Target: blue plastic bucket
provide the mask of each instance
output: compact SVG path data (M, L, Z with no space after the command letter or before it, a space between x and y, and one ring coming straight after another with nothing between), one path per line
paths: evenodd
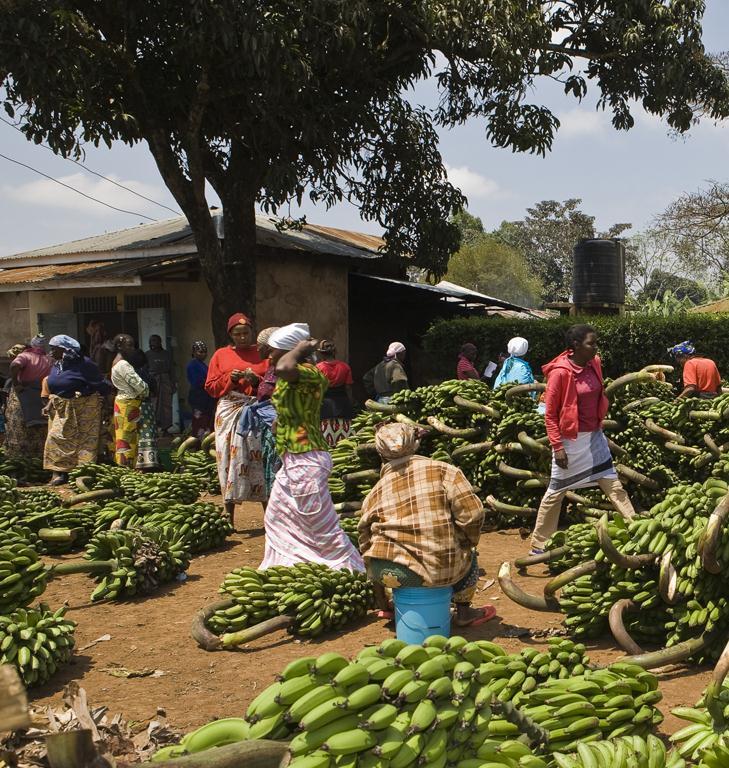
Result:
M423 587L406 587L393 589L393 597L397 638L408 643L421 643L428 637L436 634L448 637L450 633L450 606L452 594L452 587L427 588Z

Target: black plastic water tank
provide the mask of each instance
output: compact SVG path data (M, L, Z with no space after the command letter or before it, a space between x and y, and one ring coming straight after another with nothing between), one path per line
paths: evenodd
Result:
M576 306L603 304L623 304L625 300L625 252L623 243L613 239L583 239L578 242L574 249L573 268L573 301Z

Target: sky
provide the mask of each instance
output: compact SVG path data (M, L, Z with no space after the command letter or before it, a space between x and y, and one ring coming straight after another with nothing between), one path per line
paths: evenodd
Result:
M546 83L535 90L531 99L550 105L562 124L547 158L490 147L480 120L440 133L440 148L451 181L469 198L468 210L482 219L486 229L497 228L502 221L523 219L527 208L544 199L582 198L582 210L596 217L598 229L606 229L615 222L630 222L633 234L649 226L651 219L683 192L696 191L711 180L729 181L729 123L715 124L705 121L681 139L670 136L666 124L636 108L636 126L628 132L616 132L610 124L610 114L595 109L599 93L591 85L582 103L563 95L554 83ZM137 225L153 219L169 219L178 207L163 183L146 145L87 148L84 166L156 202L143 199L26 140L18 131L0 122L0 154L34 168L128 213L111 210L0 156L0 255L7 255ZM359 231L378 232L376 223L362 221L355 206L345 203L331 209L306 205L301 210L310 222ZM729 50L729 3L724 0L708 0L704 22L704 41L708 51ZM436 90L430 81L415 90L414 100L432 105ZM211 191L210 205L219 203Z

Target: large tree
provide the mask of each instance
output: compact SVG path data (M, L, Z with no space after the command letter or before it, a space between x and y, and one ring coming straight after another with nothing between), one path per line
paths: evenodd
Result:
M541 284L528 267L522 254L493 235L485 232L481 220L463 210L453 218L461 233L461 248L450 258L445 279L460 285L491 296L526 306L532 306L540 301L541 293Z
M495 234L502 240L522 253L534 275L540 280L543 286L543 297L545 301L569 301L572 292L573 250L578 240L585 238L608 238L617 237L632 225L625 223L614 224L602 233L595 230L595 217L585 214L579 207L582 200L574 198L561 202L552 200L542 201L527 210L527 216L522 221L504 222Z
M329 205L346 198L360 207L363 217L381 224L390 252L439 275L458 246L457 228L447 220L465 201L447 182L434 127L456 125L475 115L484 119L487 138L497 146L542 153L549 149L559 121L546 106L528 101L538 78L559 79L569 95L584 98L589 80L597 86L598 104L611 111L616 129L632 127L631 105L637 102L681 132L689 129L697 104L712 119L728 114L729 89L725 75L706 57L701 40L702 0L505 0L498 2L435 0L404 4L387 0L158 0L0 0L0 79L5 107L32 141L44 141L64 156L78 153L81 142L146 142L164 181L191 224L205 278L213 295L213 326L220 339L225 315L235 309L255 310L255 206L270 210L305 195ZM412 105L405 96L416 82L435 75L442 97L433 112ZM207 179L225 207L225 239L220 244L204 192Z

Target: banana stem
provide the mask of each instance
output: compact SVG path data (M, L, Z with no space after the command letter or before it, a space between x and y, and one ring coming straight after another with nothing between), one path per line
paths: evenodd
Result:
M646 418L644 424L648 431L661 437L665 440L683 445L687 442L681 435L659 426L650 418Z
M200 446L202 450L206 450L215 443L215 432L211 432L203 438Z
M404 414L400 413L397 413L394 418L397 422L410 425L429 434L434 430L430 425L424 424L419 423L411 419Z
M272 618L235 633L227 633L221 636L220 640L223 648L229 648L244 644L279 630L289 628L294 622L293 616L281 615Z
M363 470L343 475L342 479L346 483L356 483L366 481L372 481L377 482L380 478L380 471L375 469L371 469L367 470Z
M608 515L603 515L597 523L596 528L598 538L598 542L607 560L622 568L629 569L638 569L650 564L655 563L657 556L653 554L627 555L621 552L615 545L610 536L608 528Z
M571 549L567 546L563 546L552 550L548 550L539 555L531 555L516 559L513 564L521 571L532 565L536 565L550 562L558 559L567 554Z
M549 581L544 588L544 594L546 599L554 598L557 591L569 583L585 575L595 572L598 568L598 563L594 560L588 560L564 571Z
M666 604L673 605L677 602L677 573L675 568L672 563L672 552L669 548L664 554L661 559L659 574L658 590L661 597Z
M493 419L497 419L500 418L501 414L498 410L488 405L478 403L466 399L457 395L454 398L454 403L461 409L486 415Z
M539 382L532 382L534 383L517 385L507 390L504 397L508 400L514 397L524 394L528 394L532 392L542 392L546 391L546 384Z
M608 398L616 391L632 383L653 381L654 379L652 375L646 371L639 371L626 374L616 379L605 388L605 394Z
M395 414L399 412L398 406L389 404L380 403L369 398L365 403L365 408L370 411L388 414Z
M513 582L511 575L510 563L506 561L501 564L498 574L498 581L503 592L514 602L526 608L539 611L560 611L559 603L553 598L542 596L533 595L525 592Z
M221 645L220 638L207 629L206 623L217 610L223 610L232 607L236 603L231 599L228 599L209 604L195 613L191 627L191 636L198 644L202 648L207 651L221 650Z
M645 397L633 401L623 406L622 411L624 413L628 413L646 406L662 402L658 397Z
M182 456L186 452L194 447L195 448L200 448L200 442L197 437L191 436L184 440L179 446L176 452L177 456Z
M718 574L722 572L722 566L717 557L717 549L722 529L729 513L729 492L719 502L710 516L706 528L706 534L703 547L701 553L701 559L702 565L707 572L714 574Z
M114 570L118 567L118 561L114 559L105 561L88 561L84 560L70 561L50 566L48 569L48 577L52 579L62 575L66 575L82 573L95 575L108 573Z
M691 457L695 457L701 455L702 451L700 449L690 446L683 445L669 441L665 442L665 448L674 452Z
M79 504L113 498L123 495L120 488L105 489L107 488L90 491L73 496L63 501L63 507L68 508Z
M721 453L720 449L710 434L706 433L703 438L705 444L709 450L716 458L720 457Z
M516 468L509 465L502 461L500 461L498 465L498 471L502 474L508 477L519 480L541 479L539 474L532 471Z
M428 424L438 432L445 435L453 437L458 437L468 439L475 437L481 433L481 428L455 428L446 424L435 416L429 416L427 419Z
M603 431L614 430L619 429L620 425L618 421L611 419L605 419L602 424Z
M42 528L38 530L38 538L42 541L47 543L66 544L70 544L74 542L79 532L79 529L43 528Z
M718 421L722 418L722 414L717 411L713 411L709 410L705 411L692 410L688 412L688 417L693 420L707 420Z
M499 501L492 495L490 495L485 499L490 508L496 512L513 515L528 517L534 516L537 512L536 508L513 505Z
M608 445L612 453L613 454L619 456L624 456L628 454L626 450L609 438L607 438Z
M619 475L621 475L628 480L654 491L660 490L660 486L658 482L642 474L631 468L621 464L616 464L615 468Z
M150 761L139 764L121 763L117 762L117 768L239 768L243 766L247 768L277 768L288 749L288 741L256 740L238 742L182 757L156 762Z
M537 455L551 456L551 449L544 445L539 443L528 435L525 431L520 431L517 437L520 444L530 453Z
M86 483L93 479L87 475L82 477L77 477L74 482L76 486L81 493L87 493L91 491Z
M616 641L622 650L629 654L636 655L644 653L642 648L632 639L624 625L623 614L625 612L637 611L638 607L634 602L628 599L620 599L614 603L609 612L608 619L609 626Z
M657 651L623 657L620 661L632 663L647 669L651 669L681 662L686 660L690 657L703 651L716 639L718 633L710 632L683 642L669 648L665 648Z
M361 502L349 501L334 504L335 511L341 515L352 515L361 510L362 504Z
M493 441L485 441L487 442L474 443L456 448L451 452L451 456L453 459L470 454L488 453L494 446Z
M650 372L648 373L657 372L672 373L674 370L674 366L665 364L651 364L642 368L640 372Z
M369 443L363 443L355 447L355 452L358 454L368 453L369 454L373 453L377 454L377 450L376 445L373 441Z

